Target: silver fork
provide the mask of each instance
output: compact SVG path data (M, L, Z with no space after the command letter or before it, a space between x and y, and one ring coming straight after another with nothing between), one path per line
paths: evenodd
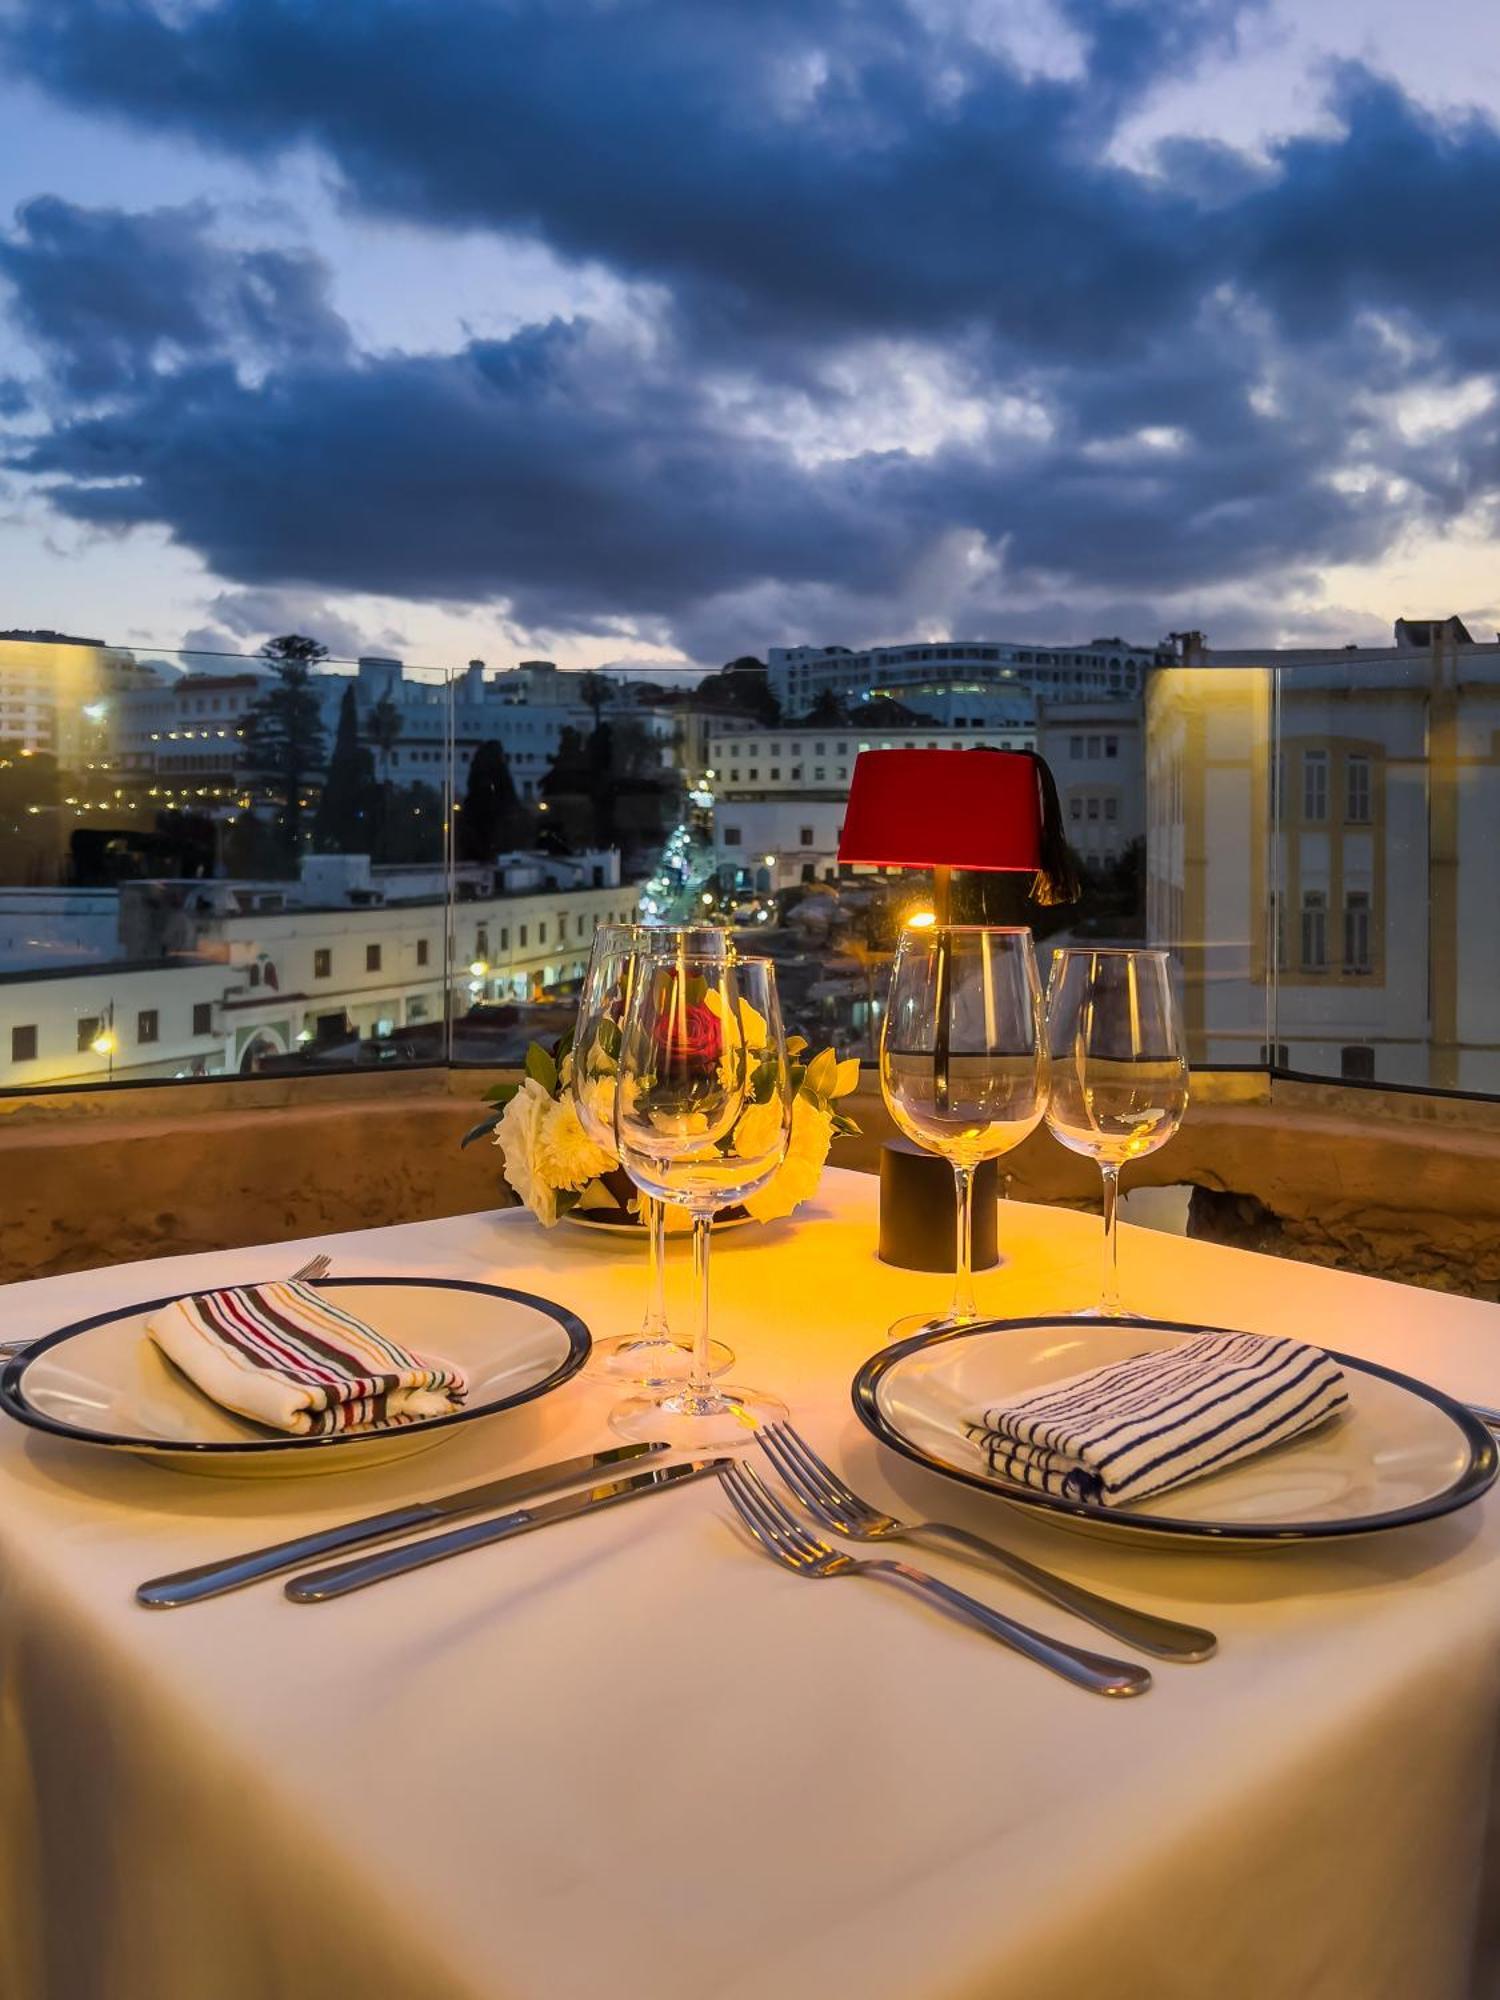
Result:
M730 1502L749 1533L771 1557L798 1575L816 1579L852 1575L890 1582L914 1591L1001 1643L1085 1690L1108 1696L1125 1697L1144 1693L1152 1684L1151 1672L1138 1665L1089 1652L1049 1637L998 1612L924 1572L893 1559L857 1558L836 1550L807 1533L750 1468L741 1462L730 1465L719 1476Z
M325 1275L331 1267L332 1258L324 1253L317 1253L291 1274L287 1282L313 1281ZM0 1364L24 1353L33 1343L33 1338L0 1340Z
M1050 1602L1117 1638L1158 1657L1179 1662L1199 1662L1212 1656L1218 1643L1213 1632L1174 1621L1096 1594L962 1528L942 1523L908 1523L878 1511L850 1488L788 1422L761 1427L756 1439L796 1495L821 1524L850 1540L868 1542L902 1539L948 1546L1023 1583Z

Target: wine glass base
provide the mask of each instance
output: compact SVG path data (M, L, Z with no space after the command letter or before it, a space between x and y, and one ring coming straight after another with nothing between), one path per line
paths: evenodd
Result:
M664 1334L640 1332L608 1337L594 1342L585 1369L585 1376L617 1385L686 1382L692 1367L692 1349ZM735 1354L726 1344L716 1340L710 1342L709 1374L716 1377L733 1365Z
M920 1312L904 1315L889 1325L888 1340L894 1342L924 1334L952 1331L964 1326L975 1326L988 1319L990 1315L976 1314L960 1318L949 1312Z
M617 1404L610 1414L610 1426L617 1434L635 1441L663 1441L676 1451L699 1453L748 1448L760 1426L787 1420L787 1406L769 1393L725 1384L706 1393L674 1388L635 1395Z

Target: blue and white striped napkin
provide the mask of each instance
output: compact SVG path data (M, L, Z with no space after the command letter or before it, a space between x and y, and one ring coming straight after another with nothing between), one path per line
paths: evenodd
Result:
M1129 1504L1225 1468L1321 1425L1348 1402L1342 1371L1323 1351L1289 1340L1215 1330L1168 1349L1142 1353L966 1415L964 1427L998 1477L1065 1498L1110 1506Z

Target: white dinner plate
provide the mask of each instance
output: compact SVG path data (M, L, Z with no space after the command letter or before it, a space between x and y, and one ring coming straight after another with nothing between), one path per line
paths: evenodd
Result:
M235 1476L298 1474L360 1468L425 1449L442 1441L456 1426L491 1416L550 1392L579 1371L590 1349L589 1331L574 1313L538 1296L471 1280L338 1276L316 1280L315 1288L401 1345L459 1365L468 1376L469 1396L458 1411L413 1423L319 1437L288 1437L221 1409L171 1364L145 1332L146 1320L171 1299L159 1299L112 1310L59 1329L15 1357L0 1376L0 1409L29 1426L92 1448L131 1452L180 1470Z
M1138 1353L1171 1348L1208 1328L1161 1321L1106 1322L1040 1318L989 1322L953 1331L921 1334L882 1350L865 1363L852 1384L856 1412L878 1439L930 1470L1054 1517L1059 1525L1151 1543L1174 1539L1199 1545L1279 1545L1394 1529L1443 1515L1474 1500L1493 1483L1500 1465L1495 1442L1483 1425L1458 1403L1421 1382L1342 1354L1333 1356L1347 1373L1348 1409L1314 1433L1127 1508L1068 1500L1014 1485L991 1472L981 1449L962 1434L960 1413Z

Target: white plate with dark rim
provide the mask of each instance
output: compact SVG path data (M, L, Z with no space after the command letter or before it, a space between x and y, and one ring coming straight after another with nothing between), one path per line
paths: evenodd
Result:
M341 1275L315 1280L315 1287L401 1345L459 1364L469 1379L465 1405L448 1415L323 1437L289 1437L227 1412L199 1391L164 1356L145 1332L146 1320L174 1296L117 1308L57 1329L11 1359L0 1376L0 1409L25 1425L80 1446L132 1453L178 1470L227 1476L298 1475L362 1468L428 1449L464 1425L498 1414L549 1393L578 1373L588 1355L591 1337L581 1318L560 1305L528 1293L471 1280Z
M1017 1486L992 1474L981 1450L961 1433L958 1413L1145 1351L1167 1349L1209 1328L1154 1319L1117 1322L1035 1318L981 1322L977 1326L915 1336L872 1355L853 1380L854 1410L877 1439L925 1468L1014 1504L1038 1510L1060 1526L1143 1543L1265 1548L1386 1531L1430 1520L1469 1504L1489 1488L1500 1469L1495 1439L1462 1405L1420 1381L1341 1353L1333 1356L1345 1370L1350 1398L1346 1412L1310 1435L1128 1508L1067 1500Z

